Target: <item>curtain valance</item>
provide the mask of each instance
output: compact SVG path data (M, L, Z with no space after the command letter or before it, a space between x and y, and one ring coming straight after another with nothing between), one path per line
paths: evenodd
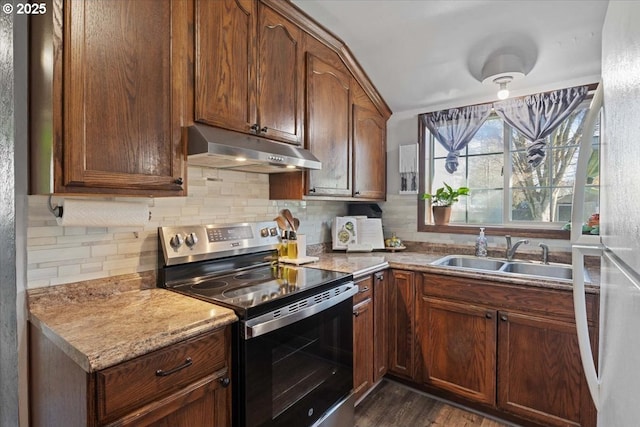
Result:
M535 168L541 163L545 156L546 139L571 113L582 101L586 96L588 90L587 86L582 86L533 95L497 102L493 104L495 112L506 122L527 138L531 143L527 148L527 159L529 164Z
M491 111L492 104L483 104L471 106L439 111L427 114L423 116L425 125L437 140L448 152L445 167L448 172L452 173L456 171L458 166L458 162L459 152L465 148L472 139L489 115Z
M508 124L522 134L531 142L527 149L528 162L533 167L539 166L545 156L546 137L552 133L586 97L588 90L587 86L576 87L520 97L498 102L443 110L421 115L424 124L434 137L448 152L445 167L449 173L453 173L457 170L460 151L464 149L473 138L484 122L489 117L492 108Z

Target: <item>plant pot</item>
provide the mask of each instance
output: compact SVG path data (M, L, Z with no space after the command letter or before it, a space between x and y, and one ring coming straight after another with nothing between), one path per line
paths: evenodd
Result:
M451 214L451 206L433 206L432 208L434 223L436 225L446 225L449 223Z

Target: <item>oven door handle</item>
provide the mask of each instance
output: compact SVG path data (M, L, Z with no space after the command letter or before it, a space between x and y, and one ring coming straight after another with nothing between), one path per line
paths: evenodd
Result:
M257 337L273 331L309 317L334 306L346 300L351 300L352 296L358 292L358 287L352 281L332 289L310 297L282 308L243 322L244 339L249 339ZM335 295L327 297L324 296L333 294L339 292ZM280 314L285 310L289 314Z

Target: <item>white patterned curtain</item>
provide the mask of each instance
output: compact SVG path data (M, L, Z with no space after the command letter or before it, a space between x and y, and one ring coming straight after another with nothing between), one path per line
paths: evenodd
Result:
M445 167L449 173L453 173L457 170L459 153L467 146L487 118L491 112L491 103L451 109L433 112L423 115L424 124L429 130L436 140L448 151Z
M496 113L507 123L525 136L531 143L527 149L527 161L534 168L540 165L545 156L546 138L561 124L586 96L588 91L587 86L582 86L505 100L493 104Z

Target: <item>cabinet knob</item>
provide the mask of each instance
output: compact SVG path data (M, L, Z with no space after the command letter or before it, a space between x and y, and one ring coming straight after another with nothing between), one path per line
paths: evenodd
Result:
M356 195L360 195L360 191L355 191L354 195L355 194Z
M376 280L381 281L384 279L384 274L382 273L375 273L375 275L374 275L376 279Z
M492 313L488 312L485 315L486 318L488 319L492 319L493 315L492 317Z
M256 133L259 133L259 125L257 123L253 123L255 124L251 125L250 129Z
M314 187L310 189L309 188L309 193L315 193L316 191L315 187Z
M268 129L265 125L265 127L260 128L260 132L265 133L269 130Z
M182 177L178 177L178 178L174 180L174 183L178 185L183 185L184 181Z
M363 288L359 290L359 293L364 293L368 291L369 291L369 287L367 286L363 287Z
M499 318L503 321L507 321L508 319L509 318L505 315L503 315Z
M354 316L357 317L359 316L359 312L356 310L354 310L353 313Z
M220 378L219 381L222 386L223 387L227 388L230 384L230 378L228 377L222 377L224 378Z

